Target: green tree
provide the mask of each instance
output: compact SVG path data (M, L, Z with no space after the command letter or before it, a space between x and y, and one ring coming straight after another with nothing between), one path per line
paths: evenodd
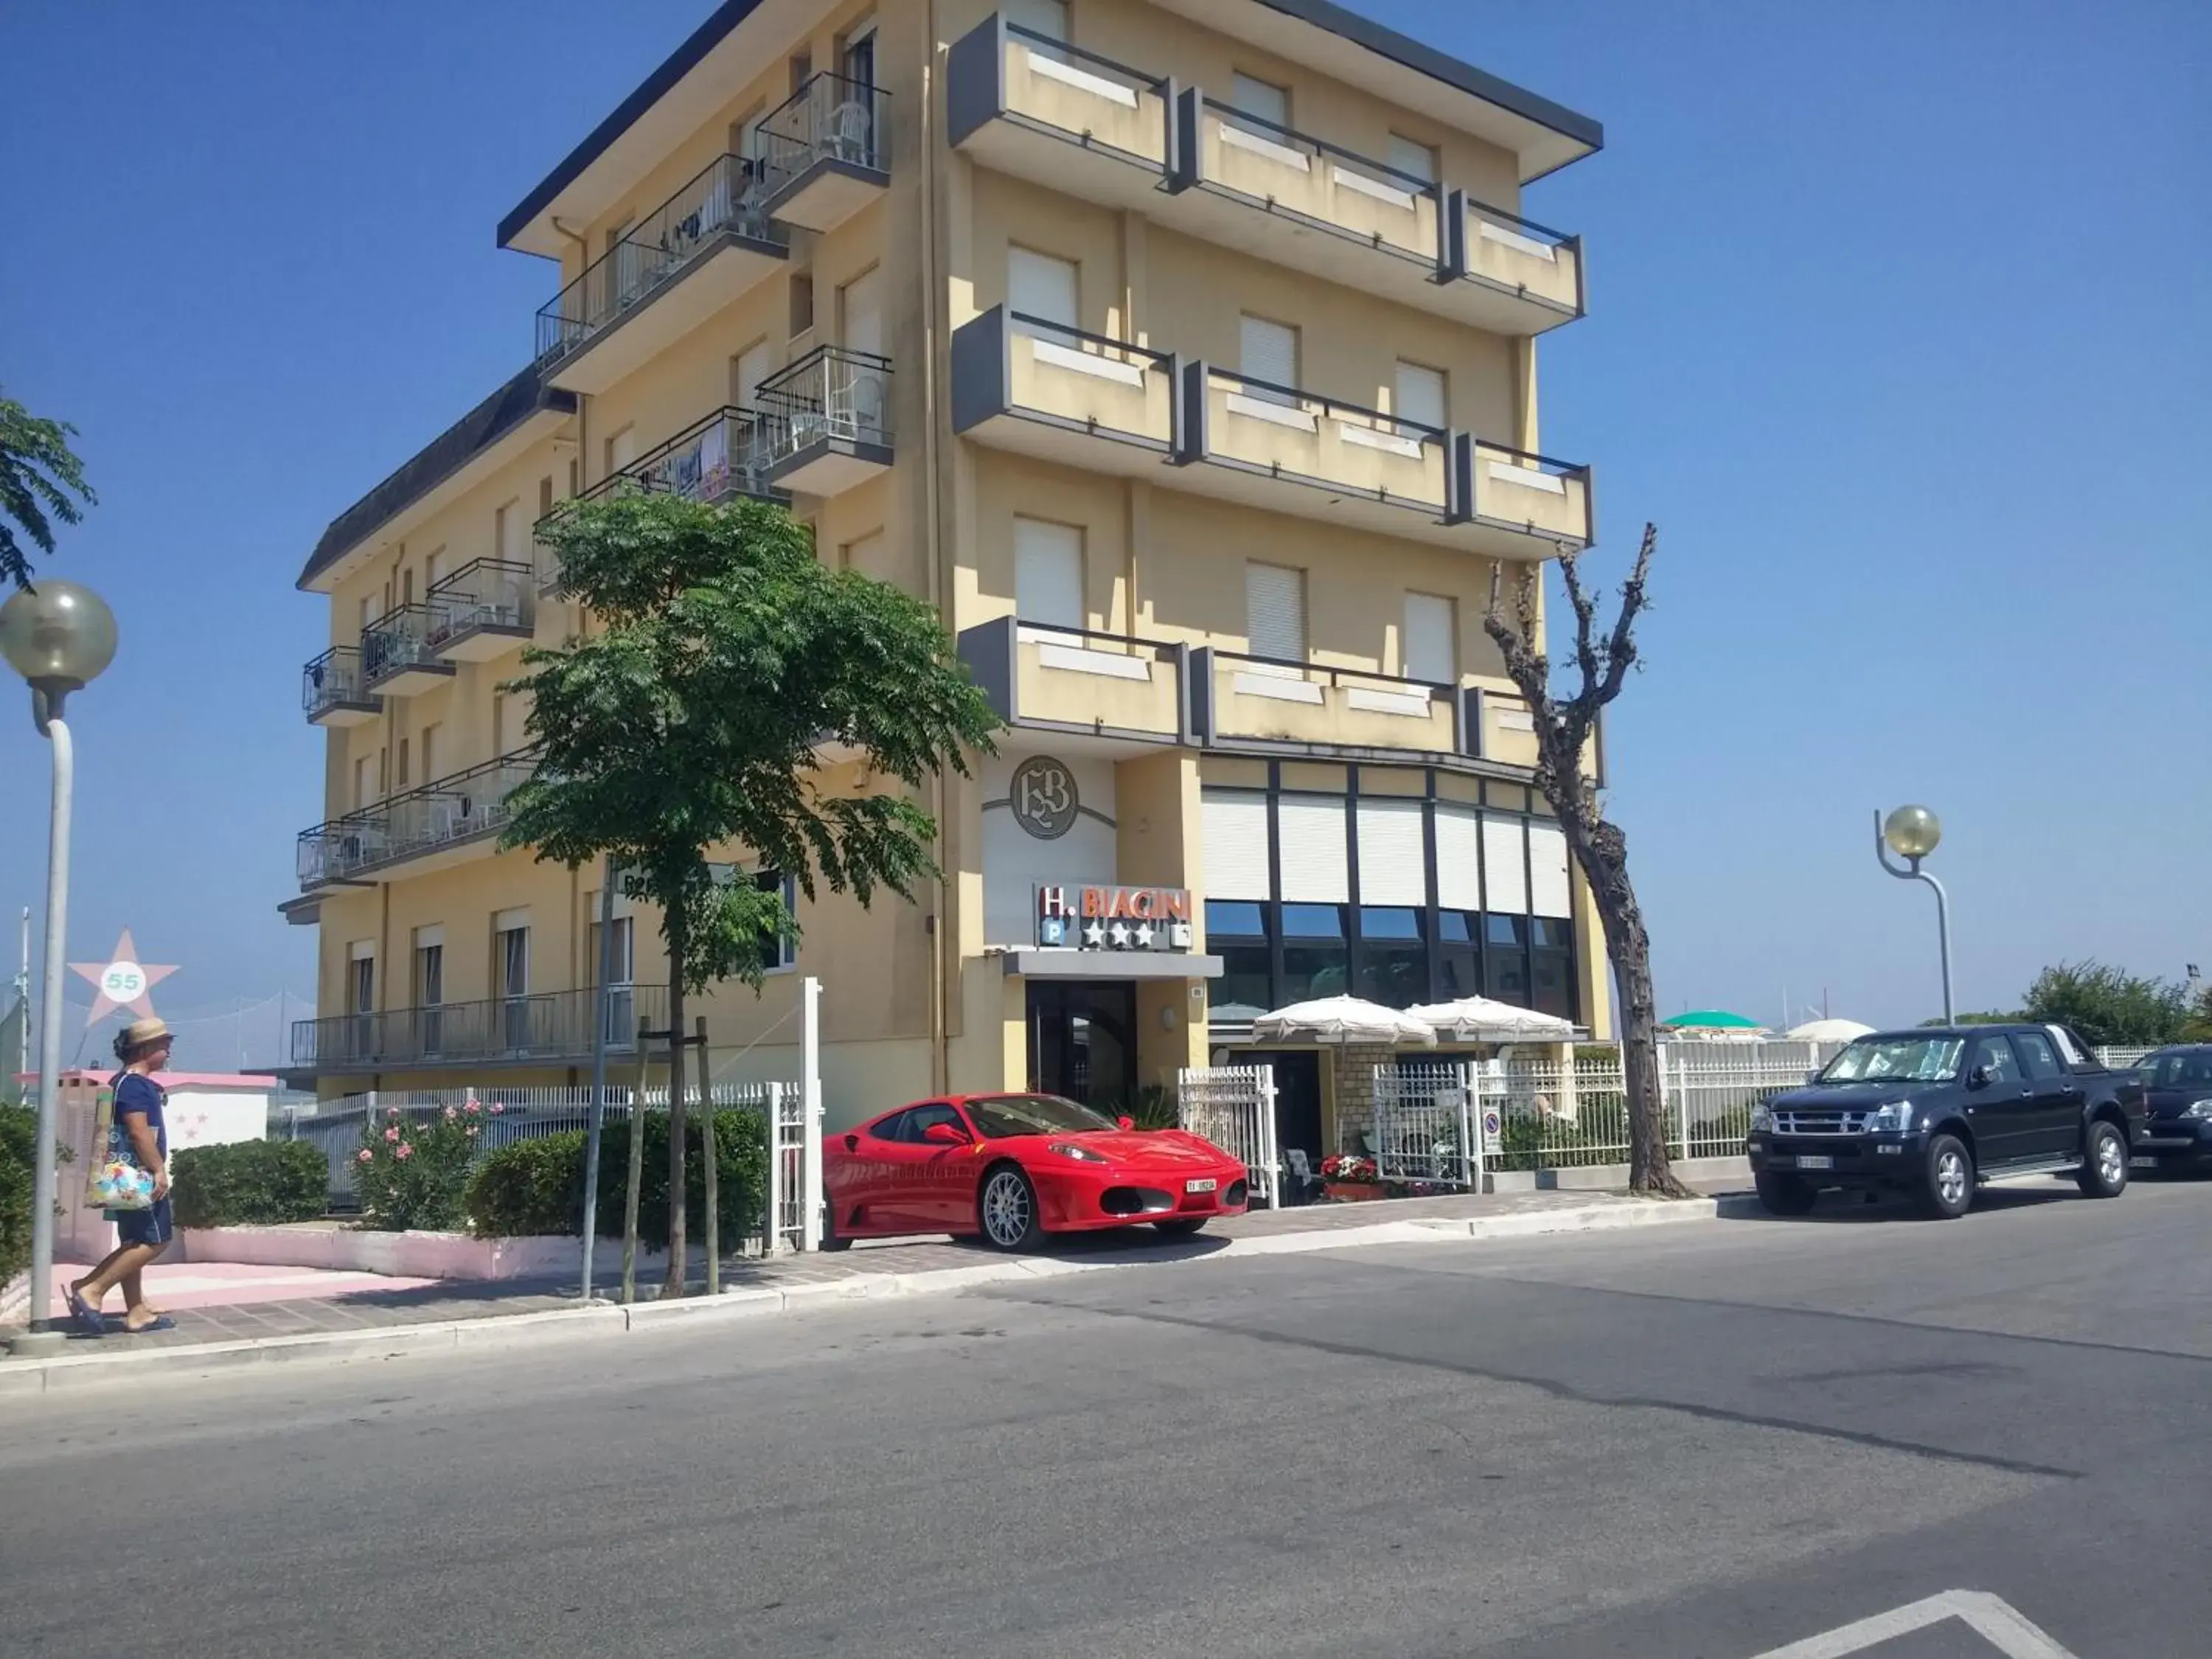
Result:
M49 514L68 526L80 522L81 512L73 495L88 505L96 505L97 496L84 480L82 462L68 446L76 429L69 423L33 416L17 401L0 397L0 575L21 589L30 583L29 556L16 537L17 526L41 552L52 556L55 544Z
M716 507L665 494L626 493L573 507L546 528L564 597L581 600L598 631L524 654L528 672L508 688L527 693L538 770L512 793L505 842L574 869L608 856L622 872L626 894L659 908L670 969L670 1027L684 1030L684 997L732 978L759 987L764 943L798 933L778 885L717 876L709 855L721 848L791 878L811 899L819 881L866 904L884 888L904 897L934 870L929 850L938 826L915 799L929 775L947 767L965 774L964 749L988 750L998 720L955 655L934 611L894 586L821 563L808 532L780 507L746 499ZM671 1057L670 1191L685 1188L684 1049L675 1045ZM866 775L891 786L860 794L842 793L823 775L823 744L858 752ZM672 1218L667 1296L684 1294L684 1224L680 1206Z
M2021 1017L2033 1022L2065 1024L2095 1046L2152 1046L2181 1040L2191 1016L2186 988L2156 977L2141 977L2093 960L2045 968L2028 988Z

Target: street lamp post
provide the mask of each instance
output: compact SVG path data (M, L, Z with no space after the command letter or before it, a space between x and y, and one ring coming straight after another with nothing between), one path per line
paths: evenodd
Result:
M62 716L65 699L106 669L117 648L117 624L107 606L90 588L56 579L18 592L0 606L0 656L31 685L34 723L52 744L52 791L48 885L44 949L33 1212L31 1330L38 1334L48 1326L53 1255L57 1137L74 755L71 735Z
M1947 1024L1954 1022L1954 1013L1947 894L1941 882L1921 868L1923 860L1935 851L1942 838L1941 822L1933 812L1919 805L1908 805L1895 810L1885 818L1879 810L1875 811L1877 857L1886 872L1901 879L1919 879L1935 891L1938 915L1944 1019ZM1892 851L1905 860L1906 867L1899 868L1890 861Z

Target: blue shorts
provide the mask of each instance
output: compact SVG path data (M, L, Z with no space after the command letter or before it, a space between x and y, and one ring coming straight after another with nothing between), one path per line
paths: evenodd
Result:
M115 1210L108 1212L117 1225L118 1245L165 1246L174 1237L171 1200L166 1195L144 1210Z

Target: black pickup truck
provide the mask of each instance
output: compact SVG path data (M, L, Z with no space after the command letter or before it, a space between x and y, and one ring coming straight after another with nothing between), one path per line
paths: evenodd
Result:
M2147 1111L2144 1087L2136 1073L2108 1071L2075 1035L2063 1026L2022 1024L1933 1028L1869 1035L1855 1039L1802 1089L1781 1092L1753 1109L1746 1149L1763 1206L1778 1215L1809 1212L1823 1188L1909 1192L1932 1215L1948 1218L1966 1213L1980 1182L2002 1176L2071 1172L2085 1194L2115 1197L2127 1186L2131 1152L2144 1137Z

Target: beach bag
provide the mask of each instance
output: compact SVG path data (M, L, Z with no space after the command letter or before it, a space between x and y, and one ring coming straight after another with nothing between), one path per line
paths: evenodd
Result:
M128 1136L114 1121L114 1089L107 1086L98 1094L93 1144L98 1153L88 1175L85 1201L88 1206L108 1210L140 1211L152 1207L155 1182L152 1174L138 1165Z

